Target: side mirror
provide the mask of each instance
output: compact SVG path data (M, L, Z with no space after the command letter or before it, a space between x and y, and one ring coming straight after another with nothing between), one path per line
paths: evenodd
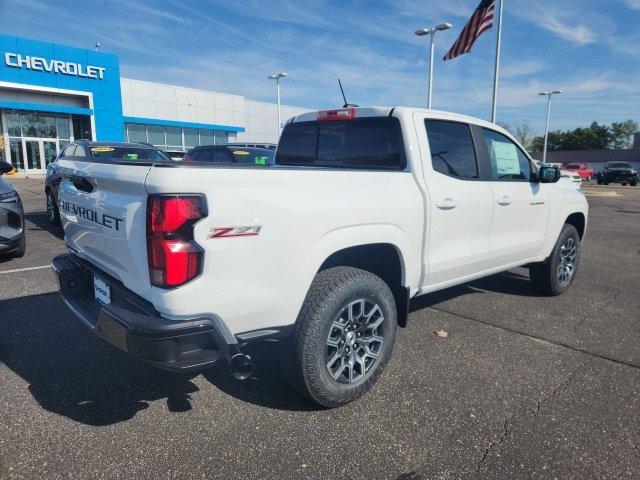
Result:
M2 175L10 172L13 170L13 166L7 162L1 161L0 162L0 175Z
M560 178L560 171L557 167L546 165L540 166L539 175L539 183L556 183Z

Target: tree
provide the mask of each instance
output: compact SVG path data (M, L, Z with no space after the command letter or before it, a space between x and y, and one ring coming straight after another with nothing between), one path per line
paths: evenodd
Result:
M529 123L525 120L521 125L516 127L515 137L524 148L528 150L532 145L532 131Z
M613 122L611 125L611 135L612 139L611 143L611 147L615 149L629 149L631 146L631 137L638 129L638 124L631 119L624 122Z

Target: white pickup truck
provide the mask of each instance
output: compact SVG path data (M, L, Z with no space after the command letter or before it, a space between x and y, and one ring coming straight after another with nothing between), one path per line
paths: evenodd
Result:
M147 161L136 155L111 158L103 152L119 150L104 143L85 144L86 157L59 157L57 166L62 176L58 204L69 251L53 260L65 302L78 317L98 335L126 351L161 367L174 370L202 369L225 357L237 378L252 375L251 359L242 351L246 342L280 338L284 374L295 389L323 406L338 406L358 398L374 384L391 356L397 326L405 326L411 298L519 266L529 267L533 288L545 295L561 295L574 280L587 221L587 203L583 194L568 182L558 182L559 170L546 165L538 168L508 132L492 123L460 115L423 109L399 108L350 108L306 113L289 120L283 130L274 165Z

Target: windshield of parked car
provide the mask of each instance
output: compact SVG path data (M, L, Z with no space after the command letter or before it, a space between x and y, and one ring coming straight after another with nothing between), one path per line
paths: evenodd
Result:
M114 146L94 146L90 148L90 150L92 157L97 158L118 160L141 161L170 161L169 157L164 153L162 151L151 148L128 147Z
M628 163L624 162L613 162L608 164L608 168L629 168L632 166Z
M275 151L263 148L243 147L228 147L236 162L257 165L269 165L273 164L273 160L275 155Z

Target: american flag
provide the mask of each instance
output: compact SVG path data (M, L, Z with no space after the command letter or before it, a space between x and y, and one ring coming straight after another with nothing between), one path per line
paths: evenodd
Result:
M449 60L466 53L470 52L475 41L484 32L492 27L493 23L495 4L495 0L482 0L476 9L468 22L451 48L444 57L444 60Z

